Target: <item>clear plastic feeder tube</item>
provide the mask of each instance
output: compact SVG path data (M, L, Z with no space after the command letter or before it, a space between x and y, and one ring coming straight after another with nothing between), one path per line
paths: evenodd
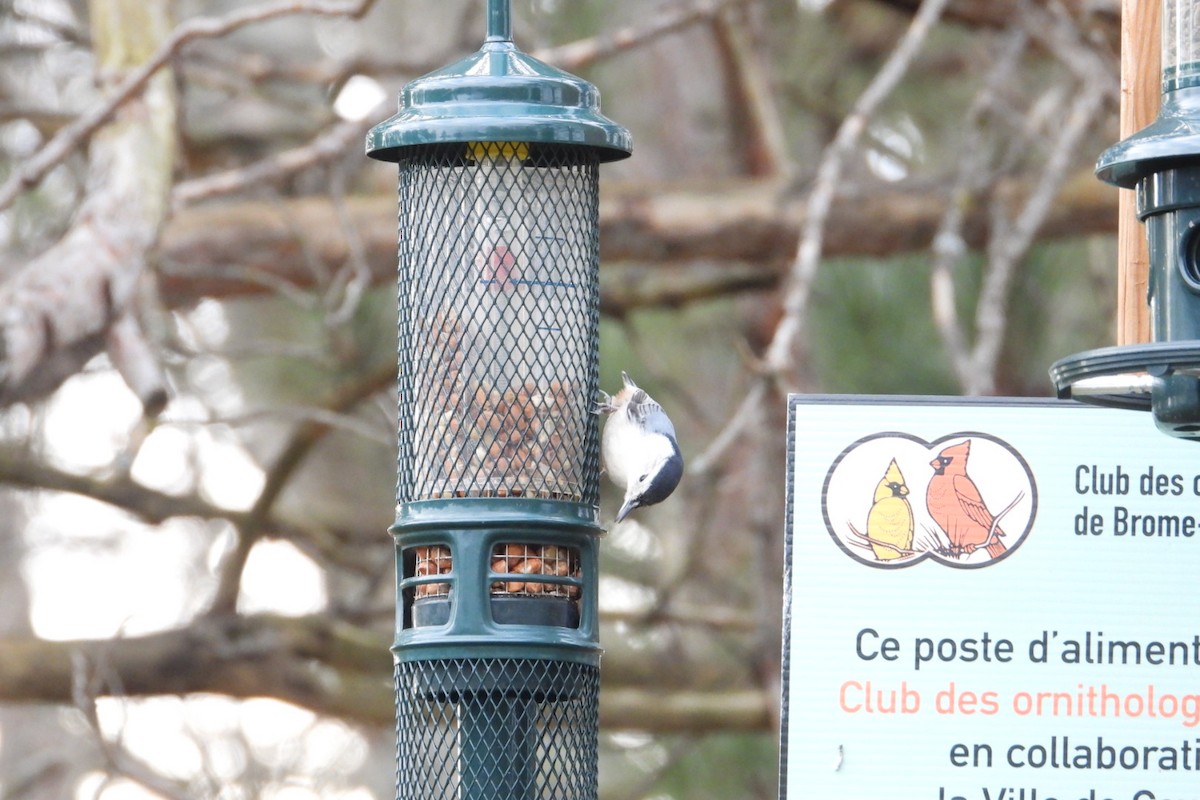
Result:
M1163 0L1162 27L1162 59L1163 91L1169 91L1190 86L1200 85L1200 0Z
M578 482L581 453L570 442L584 443L589 411L586 402L592 352L585 344L592 338L587 329L591 290L588 266L592 263L592 220L575 197L581 185L578 170L533 162L529 145L517 142L482 142L469 144L475 190L469 268L470 299L465 303L467 358L479 365L482 383L499 402L482 409L482 423L499 434L498 465L487 474L488 491L582 501L582 487Z

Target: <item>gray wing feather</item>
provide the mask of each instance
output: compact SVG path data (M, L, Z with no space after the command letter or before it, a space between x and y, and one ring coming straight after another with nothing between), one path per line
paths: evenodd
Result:
M636 421L648 431L674 437L675 431L673 425L660 404L653 400L643 391L639 390L627 405L627 412L631 420Z

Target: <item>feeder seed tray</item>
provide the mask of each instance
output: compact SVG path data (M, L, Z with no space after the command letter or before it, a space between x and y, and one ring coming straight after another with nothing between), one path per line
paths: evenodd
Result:
M515 595L577 598L580 592L577 585L553 583L540 580L535 576L579 577L580 573L577 554L572 549L551 545L538 545L511 543L495 546L490 568L493 572L520 577L527 576L525 580L495 581L491 584L491 595Z
M500 595L535 596L577 599L580 591L577 585L540 580L539 576L580 578L579 556L573 549L554 545L507 543L495 545L490 564L492 572L505 576L511 576L513 580L493 581L489 589L493 596ZM453 571L453 561L449 548L443 545L414 547L415 563L414 576L450 575ZM414 587L416 598L444 597L450 594L449 583L419 583Z
M448 574L452 572L452 559L449 548L443 545L416 547L414 551L416 561L414 574L418 577ZM449 583L420 583L415 586L415 594L418 598L442 596L449 596Z

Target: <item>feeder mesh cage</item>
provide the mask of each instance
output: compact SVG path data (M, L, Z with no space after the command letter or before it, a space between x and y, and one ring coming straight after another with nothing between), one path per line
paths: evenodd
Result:
M399 166L399 441L398 498L399 502L456 497L523 497L562 500L595 505L599 499L599 425L591 409L598 390L598 159L593 149L540 144L489 142L409 147Z
M497 658L401 662L396 666L397 712L397 800L596 800L597 790L599 669L576 662Z

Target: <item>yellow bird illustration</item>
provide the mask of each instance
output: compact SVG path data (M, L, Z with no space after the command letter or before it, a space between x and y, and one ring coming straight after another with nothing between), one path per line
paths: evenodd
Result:
M909 489L894 457L875 490L873 505L868 514L866 526L866 536L878 560L892 560L912 554L914 527L914 516L908 499Z

